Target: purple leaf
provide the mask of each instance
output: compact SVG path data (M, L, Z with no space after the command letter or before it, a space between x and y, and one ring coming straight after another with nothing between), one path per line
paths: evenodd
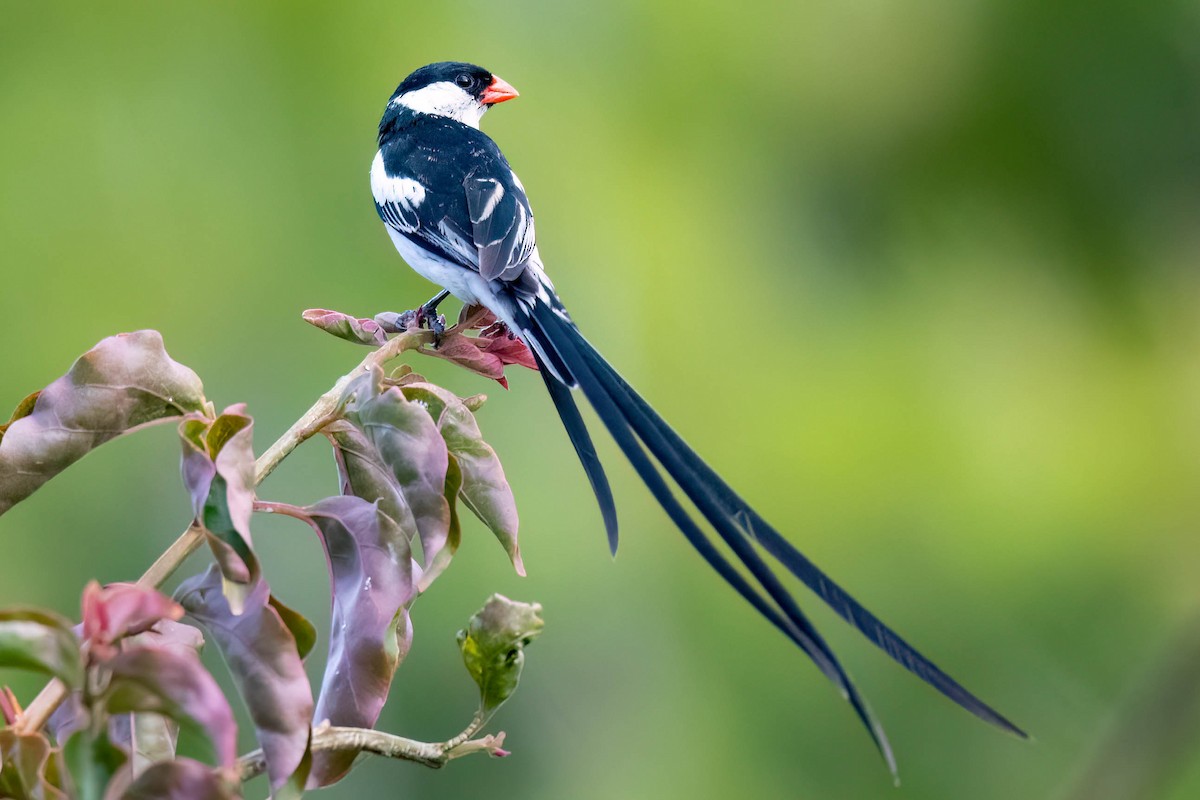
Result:
M46 737L38 733L20 734L10 729L0 730L0 797L16 800L67 800L68 796L57 781L51 776L61 776L64 770L61 764L61 755L52 749Z
M435 553L435 557L427 562L423 571L417 578L417 594L425 592L436 578L446 569L461 543L461 525L458 513L457 502L462 486L462 473L456 458L452 454L448 459L448 464L444 492L450 511L450 519L445 546Z
M377 505L354 496L330 497L304 510L319 534L328 558L333 590L333 607L329 656L314 719L318 721L329 720L334 726L373 727L387 698L394 672L412 644L408 607L413 598L411 565L405 536L392 519L380 511ZM324 786L341 778L349 769L356 755L352 752L315 753L311 781Z
M179 431L183 445L182 472L185 485L192 499L194 518L206 531L208 541L224 578L224 589L235 612L239 614L244 597L259 577L260 567L251 545L250 520L254 498L255 462L252 445L253 420L244 413L244 404L228 407L219 417L211 421L196 415L190 416L180 424Z
M343 418L328 425L322 431L331 442L339 475L342 494L360 497L369 502L378 502L381 510L393 519L404 532L416 532L417 526L413 513L402 493L396 478L391 469L384 464L374 445L365 433ZM436 531L436 527L431 525L430 529Z
M203 574L185 581L177 590L176 597L190 616L205 627L222 652L255 725L258 740L263 749L272 787L277 788L296 772L307 751L313 708L312 692L293 635L270 601L269 588L265 580L258 581L245 598L245 605L240 615L233 614L223 593L221 573L214 565Z
M122 794L122 800L235 800L238 796L229 784L210 768L191 759L181 758L173 761L157 763L148 769Z
M142 647L123 651L105 665L111 674L111 681L105 693L107 710L111 713L158 713L177 721L185 728L198 729L205 733L212 744L218 764L230 768L236 759L236 727L231 709L224 695L210 674L205 670L196 654L174 649Z
M517 538L519 520L512 492L499 459L492 448L484 441L473 414L457 396L440 387L426 383L413 383L400 388L406 397L424 404L435 421L449 451L457 461L462 473L462 486L460 497L464 503L494 534L508 553L518 574L525 575Z
M169 359L158 331L147 330L106 338L76 361L68 373L37 394L28 396L18 408L13 420L0 430L0 515L35 491L41 485L103 443L139 427L204 409L203 385L193 371Z
M56 677L72 688L82 684L83 672L78 641L68 621L52 613L34 609L0 609L0 666L34 671Z
M350 448L342 450L344 473L356 495L361 487L365 500L383 499L383 508L404 531L411 532L407 515L395 508L396 504L388 493L379 489L381 483L387 483L386 472L391 472L391 483L399 492L410 512L417 533L421 541L425 565L429 564L446 544L451 515L444 491L448 459L447 447L422 404L409 402L398 387L380 388L381 372L376 368L357 382L354 397L345 409L345 419L363 434L363 440L349 439ZM387 468L380 476L379 462Z
M85 587L82 597L82 633L84 640L89 643L93 657L106 660L116 654L114 643L127 635L144 632L162 619L177 620L183 615L183 609L155 589L127 583L110 584L102 588L93 580Z
M356 343L370 345L381 345L386 343L387 337L384 328L375 320L363 318L355 318L341 312L323 309L308 309L303 312L302 316L305 321L339 338Z
M126 713L111 716L109 722L109 735L112 742L126 749L129 753L128 769L121 773L121 778L129 783L154 763L175 758L179 726L174 720L154 713ZM159 622L150 630L125 639L125 647L152 647L184 653L198 654L204 642L202 634L194 627L165 619Z

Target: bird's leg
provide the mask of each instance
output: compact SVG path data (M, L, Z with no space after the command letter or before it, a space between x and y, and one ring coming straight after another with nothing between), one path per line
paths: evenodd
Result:
M444 318L436 312L437 306L450 295L449 291L443 290L436 295L416 310L416 322L418 326L427 325L434 334L435 338L435 347L439 337L445 332Z
M414 309L399 313L393 312L385 312L375 315L374 319L386 333L400 333L414 325L418 327L427 327L435 334L435 344L445 330L444 318L436 313L437 306L450 295L448 291L443 290L424 304Z

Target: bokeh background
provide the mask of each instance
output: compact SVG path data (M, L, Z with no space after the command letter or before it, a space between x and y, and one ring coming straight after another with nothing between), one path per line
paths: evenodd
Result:
M380 725L413 738L446 739L466 723L476 700L452 635L493 590L545 604L547 631L533 647L522 689L491 726L509 731L509 760L465 759L440 772L374 759L322 796L576 798L1069 798L1097 763L1142 776L1134 797L1200 796L1192 688L1200 670L1186 657L1169 691L1156 678L1200 620L1200 8L1190 2L876 2L455 3L0 3L0 405L13 406L105 335L149 326L162 331L172 356L198 370L217 405L247 401L263 448L363 353L302 324L298 312L318 305L368 315L415 306L433 289L401 264L374 213L366 180L378 117L393 87L415 66L447 58L478 61L523 92L484 121L528 186L548 267L581 327L680 431L798 545L926 653L1036 736L1035 744L1012 740L954 708L808 599L817 622L867 694L894 741L904 784L896 790L852 713L800 654L707 571L604 440L626 537L613 563L589 489L536 375L515 375L510 393L438 363L418 367L463 394L490 393L480 418L517 491L528 579L514 577L498 545L473 521L456 563L415 609L416 641ZM0 519L0 603L30 602L73 612L85 581L132 579L188 522L169 425L106 446ZM276 591L317 620L326 613L325 569L313 538L292 522L256 518L255 538ZM262 487L263 497L305 503L337 489L326 445L312 442ZM37 682L1 674L28 696Z

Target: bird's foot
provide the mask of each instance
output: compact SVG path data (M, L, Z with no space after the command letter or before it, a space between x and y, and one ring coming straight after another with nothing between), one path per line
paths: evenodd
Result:
M437 313L436 308L424 305L415 310L415 322L418 327L427 327L433 332L435 346L446 330L445 317Z
M428 328L434 335L435 347L446 330L445 317L427 306L421 306L415 309L402 312L382 312L374 316L374 320L384 332L391 334L402 333L413 328Z

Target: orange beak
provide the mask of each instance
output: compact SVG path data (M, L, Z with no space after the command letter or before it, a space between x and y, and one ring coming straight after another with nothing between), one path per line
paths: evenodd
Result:
M493 76L493 79L481 97L481 103L485 105L495 104L509 100L519 96L518 91L504 80L497 76Z

